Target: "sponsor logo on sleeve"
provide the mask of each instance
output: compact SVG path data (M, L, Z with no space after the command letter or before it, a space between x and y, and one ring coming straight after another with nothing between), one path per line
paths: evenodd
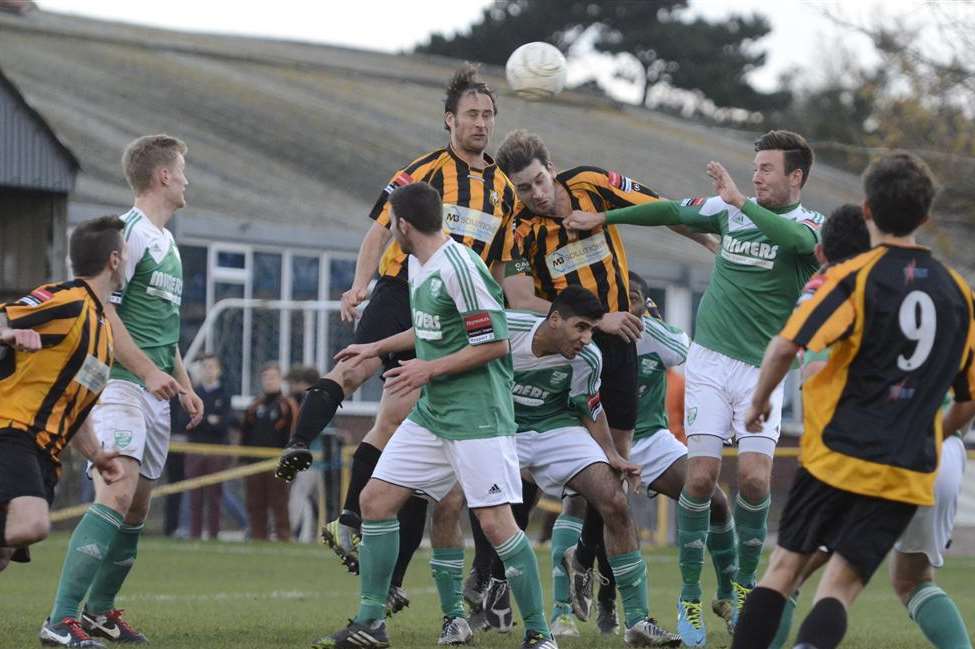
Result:
M687 198L682 200L680 204L685 207L698 207L702 205L706 202L706 198L702 197L695 197L691 198Z
M587 406L594 419L597 412L601 408L601 403L599 394L598 393L589 397L587 401Z
M824 284L826 279L824 274L817 274L808 280L796 304L801 304L814 296L817 290Z
M615 171L610 171L607 173L609 184L614 187L624 192L640 191L641 187L636 181Z
M464 323L470 345L475 345L495 340L495 335L490 315L486 312L477 312L464 316Z
M414 182L413 178L406 171L401 171L395 175L390 183L384 189L385 193L390 194L398 188L405 186Z

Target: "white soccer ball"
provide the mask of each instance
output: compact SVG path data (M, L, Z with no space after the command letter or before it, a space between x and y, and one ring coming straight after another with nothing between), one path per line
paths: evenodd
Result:
M547 99L561 92L565 84L567 71L566 57L554 46L544 42L532 42L520 46L511 55L506 64L506 75L509 85L518 95L531 100Z

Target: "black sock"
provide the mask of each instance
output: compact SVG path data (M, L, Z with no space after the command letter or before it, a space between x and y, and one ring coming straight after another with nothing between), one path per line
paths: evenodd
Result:
M472 565L472 569L477 576L479 580L486 579L490 573L492 562L496 557L496 553L493 546L484 534L476 515L472 510L469 510L470 525L475 548L475 552Z
M505 568L503 563L496 553L495 554L490 567L491 577L498 580L506 581Z
M754 588L747 598L739 617L732 643L731 649L751 649L757 647L768 647L774 638L779 626L787 598L775 590L759 586Z
M332 379L320 378L307 392L299 409L298 419L291 440L303 442L306 446L310 444L334 418L336 411L344 399L344 393L340 385Z
M380 450L366 442L362 442L357 448L353 455L350 481L345 500L344 509L360 515L359 497L362 490L368 482L381 454Z
M7 515L6 506L5 504L1 510L0 508L0 547L4 547L6 545L5 540L5 528Z
M598 601L604 604L604 607L608 608L616 602L616 584L614 575L610 566L604 543L599 546L596 556L599 573L605 581L600 580L600 585L597 597Z
M579 541L577 545L576 556L581 565L586 568L592 568L600 548L603 544L604 527L602 518L594 506L588 505L587 511Z
M516 523L521 530L527 529L528 523L531 515L532 505L525 503L520 503L511 505L514 518Z
M805 644L820 649L833 649L838 646L844 637L847 625L847 612L843 604L837 598L824 598L815 604L803 622L799 629L796 641L797 645Z
M427 500L417 497L411 497L400 511L398 515L400 526L400 542L399 553L392 577L392 586L402 586L406 571L413 555L422 541L425 529L427 508Z

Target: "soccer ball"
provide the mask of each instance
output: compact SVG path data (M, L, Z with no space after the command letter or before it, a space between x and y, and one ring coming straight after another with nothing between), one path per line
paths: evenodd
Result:
M506 64L506 75L509 85L518 95L531 100L548 99L562 91L566 80L567 66L565 57L555 46L544 42L532 42L520 46L511 55Z

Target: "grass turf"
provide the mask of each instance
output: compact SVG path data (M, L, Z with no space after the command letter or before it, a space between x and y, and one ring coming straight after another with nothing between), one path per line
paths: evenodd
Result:
M322 546L287 545L260 543L187 542L148 537L140 545L138 561L116 604L127 611L127 618L157 646L175 649L307 647L311 641L344 625L357 609L358 583ZM32 549L32 564L14 564L0 576L0 648L37 647L36 632L49 611L68 536L59 534ZM843 646L851 649L927 647L927 643L892 593L883 566L852 610L849 631ZM430 553L420 551L411 566L406 584L412 604L390 622L389 632L395 648L435 647L440 617L438 601L427 563ZM680 581L673 549L647 551L652 614L667 628L675 629L675 603ZM975 557L951 557L938 577L939 584L956 599L970 629L975 629L975 580ZM621 636L604 640L591 624L580 624L583 637L559 640L563 648L624 647ZM519 647L521 625L511 635L477 634L476 645L487 648ZM710 647L726 647L731 643L722 623L707 610ZM812 586L801 597L794 629L809 608ZM714 571L706 565L704 573L705 598L714 592ZM543 575L550 574L547 547L538 550ZM550 602L549 586L546 582L546 602Z

